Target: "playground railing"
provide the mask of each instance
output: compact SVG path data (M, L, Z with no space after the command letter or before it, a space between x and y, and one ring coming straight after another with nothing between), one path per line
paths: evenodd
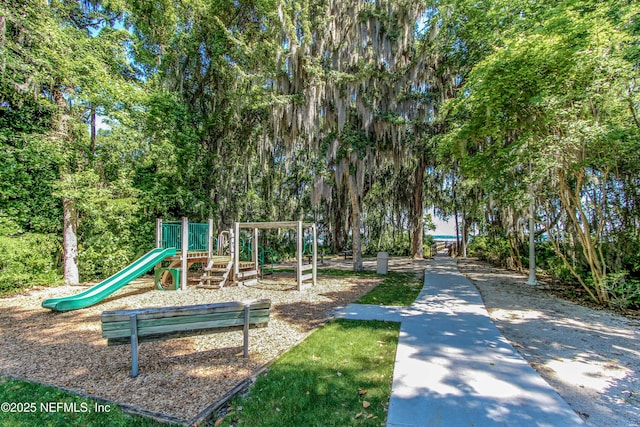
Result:
M189 237L189 244L188 251L208 251L208 244L209 228L208 224L196 223L188 223Z
M162 248L175 248L179 251L181 248L181 234L182 227L180 222L171 222L167 221L162 223Z
M207 251L208 249L209 225L205 223L188 223L189 238L188 251ZM162 223L162 248L176 248L179 252L182 248L182 223L179 221L166 221Z

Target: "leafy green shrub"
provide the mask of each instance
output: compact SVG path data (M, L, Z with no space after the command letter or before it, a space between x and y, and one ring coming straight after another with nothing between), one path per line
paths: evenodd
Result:
M375 244L370 244L363 249L363 253L366 255L375 256L379 252L388 252L390 256L409 256L410 253L411 243L408 235L403 234L395 239L387 238L383 239L380 245Z
M79 249L79 268L82 280L99 279L105 278L117 272L136 258L136 254L128 247L127 242L122 242L112 233L108 233L104 235L99 244L95 244L88 246L81 246ZM125 245L123 247L118 245Z
M552 243L548 241L544 241L536 244L536 264L538 268L561 282L568 283L577 283L576 279L566 264L556 253ZM586 278L586 273L584 277Z
M423 244L426 252L426 249L431 247L432 245L436 243L435 237L432 235L429 235L425 236Z
M629 276L636 279L640 279L640 235L637 233L631 233L624 229L621 229L614 235L612 240L604 245L604 252L606 257L610 260L608 264L611 269L615 271L623 271L628 272Z
M141 218L138 214L138 207L134 199L123 198L121 199L109 199L101 201L82 220L80 229L81 233L80 238L78 263L81 280L103 279L115 273L140 256L153 248L155 221L149 218Z
M60 243L58 237L52 234L32 233L22 233L15 223L7 218L0 217L0 267L0 295L5 295L17 292L32 285L46 285L57 284L61 282L61 275L56 263Z
M620 309L635 309L640 308L640 281L629 277L628 273L624 272L618 273L611 273L606 276L605 283L605 288L608 291L610 299L609 303L612 307Z
M506 266L507 260L511 255L508 239L503 237L499 238L495 238L486 236L473 236L471 241L468 246L467 250L469 255L477 257L483 260L499 266Z
M297 243L292 233L285 232L280 234L270 233L264 237L261 236L259 244L264 250L269 252L274 261L277 260L282 260L295 259L297 256Z

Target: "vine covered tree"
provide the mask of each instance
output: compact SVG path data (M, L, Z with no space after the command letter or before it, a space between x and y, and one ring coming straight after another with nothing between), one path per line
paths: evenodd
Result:
M563 1L550 4L526 1L292 0L218 1L6 1L0 14L0 248L12 248L0 275L0 287L11 289L60 277L70 283L111 274L141 254L152 242L153 217L214 218L219 230L238 220L301 220L318 222L330 252L353 249L354 269L361 270L363 254L381 250L422 258L429 211L457 221L460 238L459 255L478 254L520 271L526 260L527 221L533 189L540 266L561 279L579 284L592 299L604 304L640 305L639 165L640 161L639 6L632 2ZM31 260L27 248L35 244L46 249Z

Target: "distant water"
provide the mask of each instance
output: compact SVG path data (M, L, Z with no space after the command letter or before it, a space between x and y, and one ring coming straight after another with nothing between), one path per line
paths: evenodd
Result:
M433 235L434 240L439 241L456 241L456 236L454 235Z

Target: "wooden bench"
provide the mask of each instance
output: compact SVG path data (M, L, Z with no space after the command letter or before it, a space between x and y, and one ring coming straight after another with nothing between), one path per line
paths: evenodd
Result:
M339 252L339 255L344 256L345 261L347 258L348 257L353 257L352 250L346 250L344 251Z
M317 255L317 260L320 260L320 263L323 264L324 264L324 254L321 254ZM308 264L310 264L312 263L313 255L304 255L306 256L308 260Z
M102 337L108 339L107 345L114 345L131 344L132 358L131 376L135 378L138 374L138 343L146 341L161 340L242 329L244 333L244 357L248 357L248 328L263 327L268 324L271 301L266 299L249 302L231 302L186 306L107 311L103 312L101 317L102 327Z

